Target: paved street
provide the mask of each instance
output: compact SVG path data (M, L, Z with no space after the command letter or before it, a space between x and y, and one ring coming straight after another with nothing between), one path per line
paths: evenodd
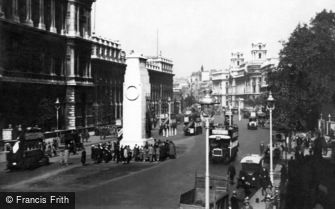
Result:
M2 171L0 183L2 189L6 190L25 191L76 191L76 208L141 208L145 209L150 208L177 208L179 203L180 194L189 190L194 186L194 177L196 174L203 175L205 171L205 144L204 135L192 136L184 137L180 131L178 136L169 138L176 142L178 155L176 160L171 159L158 163L153 163L133 162L129 165L117 164L113 162L108 163L92 164L90 161L88 166L81 166L79 162L79 158L71 159L73 164L68 167L61 167L55 164L32 170L6 173ZM240 148L237 158L233 163L239 171L240 168L239 161L246 154L259 152L259 143L267 138L269 133L267 129L247 130L247 120L243 120L238 123L240 132ZM227 172L227 165L221 164L211 164L210 169L211 174L225 176ZM19 178L21 176L27 176L25 181ZM217 116L216 121L222 120L222 118ZM36 179L34 176L41 176ZM42 176L42 172L47 173ZM50 172L48 176L48 169Z

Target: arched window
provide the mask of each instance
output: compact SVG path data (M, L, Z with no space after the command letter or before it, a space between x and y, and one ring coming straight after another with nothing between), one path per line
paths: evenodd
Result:
M261 59L261 55L262 56L260 52L258 55L259 59Z

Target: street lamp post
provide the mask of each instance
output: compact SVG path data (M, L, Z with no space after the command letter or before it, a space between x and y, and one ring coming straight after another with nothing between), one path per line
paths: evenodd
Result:
M210 106L212 106L217 103L216 102L211 96L211 92L210 91L206 91L205 96L200 100L200 104L205 108L203 108L204 112L203 116L205 116L206 137L206 164L205 183L205 209L209 209L210 204L209 191L209 121L211 113L211 112L208 111Z
M55 102L56 113L56 117L57 125L56 127L58 131L59 129L59 113L60 105L59 98L57 98Z
M273 111L275 107L274 102L275 101L272 95L271 91L270 90L269 95L267 101L267 109L269 110L270 116L270 178L272 185L274 181L273 172L273 149L272 132L272 111Z
M168 97L168 117L169 127L168 131L170 136L174 135L173 134L172 128L171 125L171 99L172 98Z
M241 120L241 105L240 107L241 103L240 105L241 102L241 98L239 98L238 101L238 117L240 122Z

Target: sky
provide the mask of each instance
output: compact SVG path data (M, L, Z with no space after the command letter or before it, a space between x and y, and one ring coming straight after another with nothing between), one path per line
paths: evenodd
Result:
M173 60L175 77L189 77L192 72L199 71L203 64L205 70L216 69L226 69L230 63L231 52L243 52L246 60L250 59L251 44L261 42L266 44L267 51L267 57L277 57L282 46L280 40L287 41L290 35L299 23L309 23L313 17L324 9L335 11L335 0L97 0L93 7L96 11L92 18L95 23L95 33L103 37L120 42L123 50L128 54L131 50L144 55L157 55L157 46L163 57Z

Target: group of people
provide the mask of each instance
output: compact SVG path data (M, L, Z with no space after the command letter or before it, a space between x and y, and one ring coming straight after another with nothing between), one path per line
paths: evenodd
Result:
M172 158L176 158L176 150L175 146L173 142L168 140L163 141L154 139L153 143L148 143L147 141L145 145L140 146L136 144L132 150L129 145L120 145L119 141L109 142L103 144L93 145L91 147L91 158L93 162L98 163L104 162L107 163L110 161L116 161L116 164L120 162L124 164L129 164L130 161L133 160L137 162L139 161L148 162L160 161L166 159L167 157ZM82 159L85 158L86 162L86 156L84 157L82 153Z
M260 185L262 194L264 198L265 203L270 202L270 198L273 196L272 191L272 184L270 178L269 171L264 167L263 167L258 174L259 184ZM252 207L249 202L249 196L251 195L250 186L251 185L246 184L242 184L242 186L244 190L244 194L245 198L243 202L243 207L241 207L245 209L249 208L248 209L252 208ZM237 192L235 191L234 190L230 199L230 204L232 209L240 209L240 202L242 202L242 200L237 197ZM229 182L232 186L234 183L236 173L236 170L233 164L230 164L228 168L228 174Z

